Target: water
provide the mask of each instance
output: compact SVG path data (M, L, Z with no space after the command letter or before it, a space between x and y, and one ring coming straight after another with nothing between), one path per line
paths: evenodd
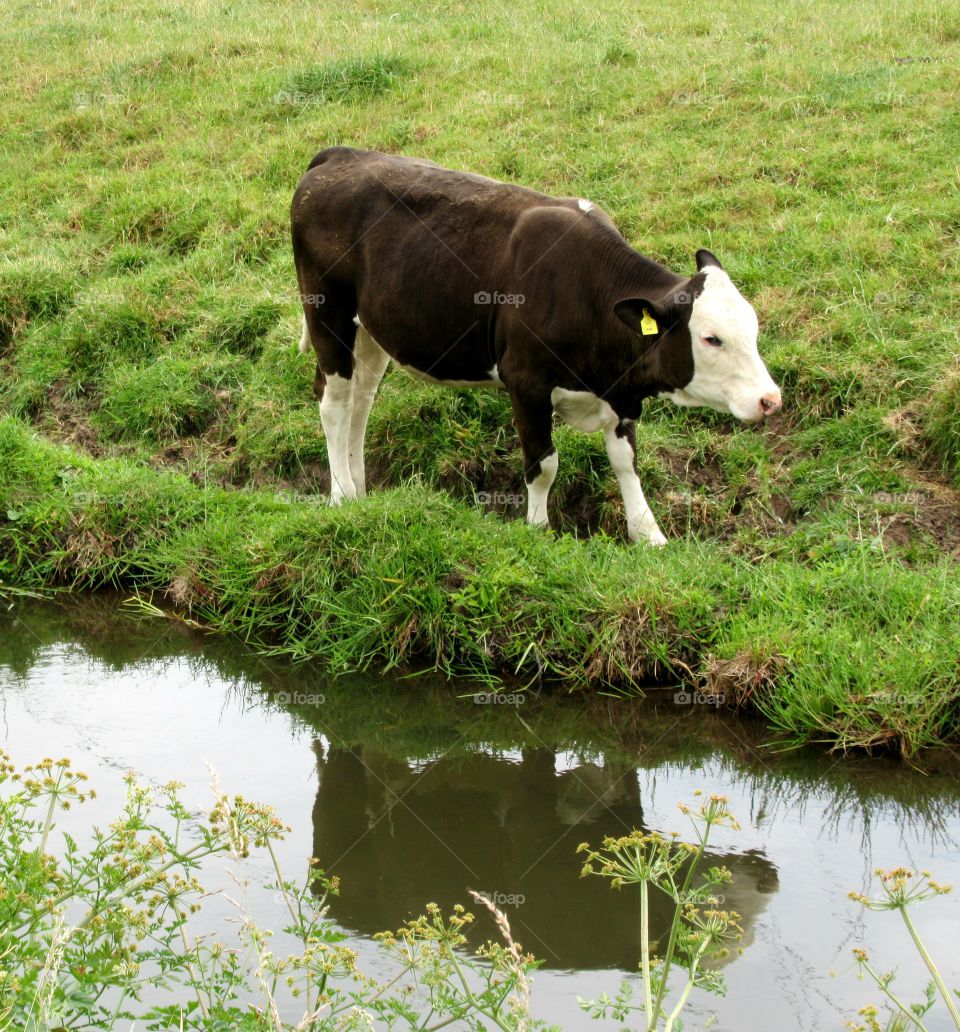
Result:
M292 829L279 854L287 876L299 876L311 854L343 883L330 909L372 974L385 970L371 936L420 913L425 902L468 903L468 887L490 893L509 915L517 939L545 963L534 979L535 1013L569 1030L610 1028L585 1018L576 1000L614 992L639 957L637 899L628 890L616 893L601 879L580 879L576 844L637 827L666 832L686 829L677 805L699 789L727 794L743 828L716 834L711 859L733 870L724 905L744 915L743 952L726 962L727 997L698 997L685 1027L744 1030L836 1028L879 995L856 977L849 951L864 944L881 969L899 967L897 986L910 999L919 998L925 982L896 915L866 913L846 898L849 890L872 891L872 869L902 865L931 870L941 881L960 882L960 764L949 752L925 757L923 772L889 760L772 750L759 726L674 704L668 692L655 705L611 699L474 702L475 686L424 679L349 678L336 683L162 621L125 616L114 599L88 599L67 608L31 603L0 616L0 732L19 766L46 756L70 756L98 788L98 800L65 816L59 827L81 834L91 820L109 820L123 798L122 774L131 769L145 782L186 781L185 800L197 808L209 802L207 761L217 770L226 790L273 806ZM916 911L921 931L952 986L959 986L957 899L948 897ZM273 875L264 858L252 858L247 903L258 921L271 928L284 924L282 901L265 887ZM204 919L219 927L234 911L226 898L213 897ZM209 887L236 890L220 861L204 877ZM667 912L656 910L653 924L662 928ZM930 1029L947 1029L946 1020L933 1019ZM494 934L482 919L479 934Z

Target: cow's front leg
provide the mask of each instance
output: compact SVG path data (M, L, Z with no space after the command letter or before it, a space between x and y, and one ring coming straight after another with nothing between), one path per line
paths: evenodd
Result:
M556 476L558 465L558 456L552 441L551 427L553 408L550 398L535 398L512 395L511 399L523 457L524 477L528 491L527 523L537 526L549 527L548 504L549 493Z
M636 470L636 448L635 429L632 421L622 421L604 432L607 451L613 469L618 479L626 513L628 535L631 541L644 540L657 547L665 544L666 539L646 501Z

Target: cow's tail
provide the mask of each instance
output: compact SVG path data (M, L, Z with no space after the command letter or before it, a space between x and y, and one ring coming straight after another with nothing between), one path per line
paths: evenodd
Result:
M303 319L302 334L299 346L299 351L304 354L308 354L312 351L312 346L306 316L304 316Z

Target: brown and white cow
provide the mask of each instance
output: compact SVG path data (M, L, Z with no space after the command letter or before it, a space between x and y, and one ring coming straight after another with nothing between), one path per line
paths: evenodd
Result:
M305 318L301 350L317 354L316 389L329 457L332 504L365 494L363 438L375 394L390 358L404 369L428 380L457 387L495 387L508 391L521 444L530 524L548 525L547 500L559 463L552 441L552 414L583 432L603 431L608 454L621 488L630 538L661 545L665 540L647 503L636 472L634 424L645 397L665 396L684 406L706 406L752 423L779 409L782 398L757 351L758 317L710 251L698 250L694 276L677 275L631 248L607 215L588 201L558 197L409 158L337 147L320 151L299 183L292 204L293 248Z

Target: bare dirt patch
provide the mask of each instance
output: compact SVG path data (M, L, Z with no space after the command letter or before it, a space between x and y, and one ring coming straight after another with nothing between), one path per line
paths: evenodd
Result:
M82 400L68 396L65 381L58 381L51 385L46 406L35 418L35 425L46 435L57 442L65 444L83 451L96 459L107 454L107 450L100 441L99 436L90 423L88 413L89 399Z
M912 511L893 514L889 516L877 515L874 519L874 532L885 541L900 547L906 547L924 538L932 538L943 553L956 560L960 560L960 491L932 478L930 474L919 470L913 470L910 478L917 486L902 496L902 503L911 506Z

